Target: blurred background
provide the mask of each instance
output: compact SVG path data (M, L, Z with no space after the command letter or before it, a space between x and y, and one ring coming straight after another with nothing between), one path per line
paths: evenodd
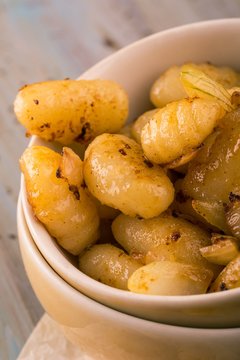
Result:
M15 359L43 312L32 291L24 271L19 250L16 223L16 209L20 175L18 164L19 157L27 145L28 139L24 136L25 131L17 122L14 116L12 104L19 88L25 84L38 81L63 78L68 77L75 78L98 61L130 43L141 38L164 29L193 22L211 19L240 17L240 0L89 0L0 0L0 140L0 250L0 360Z

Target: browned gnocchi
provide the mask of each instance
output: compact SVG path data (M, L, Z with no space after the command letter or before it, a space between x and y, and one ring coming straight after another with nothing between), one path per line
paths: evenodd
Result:
M162 169L145 158L140 145L133 140L123 135L115 134L103 134L95 139L88 147L85 154L84 163L84 179L91 194L104 204L119 210L125 214L132 216L139 216L145 218L150 218L158 215L162 212L167 209L172 202L174 197L174 189L170 180Z
M49 141L57 141L63 144L68 144L74 141L83 143L87 143L100 134L106 132L112 133L117 132L123 127L128 115L128 99L127 95L120 85L112 81L104 80L61 80L55 81L43 82L25 86L20 90L14 103L14 107L15 113L20 123L26 128L29 135L37 135L42 138Z
M121 214L113 221L112 226L113 233L115 238L120 244L131 256L141 260L145 264L158 261L170 261L201 266L213 272L213 276L216 277L221 269L221 267L214 265L205 259L201 254L200 249L211 245L211 239L209 233L198 226L191 223L181 218L176 218L171 215L166 214L150 219L140 219L134 218Z
M201 147L202 142L213 130L225 113L225 112L219 103L207 99L191 98L186 98L176 102L172 102L152 115L151 119L143 128L141 132L141 145L146 156L155 163L160 164L168 164Z
M80 253L86 246L96 242L98 238L99 218L96 206L82 185L83 183L82 162L71 150L65 149L62 156L46 147L40 146L34 146L26 149L20 160L21 169L24 175L28 199L35 216L43 223L50 235L54 237L61 246L72 254L76 255Z
M103 80L68 80L39 83L27 86L20 91L15 101L15 112L18 119L26 128L28 134L35 134L48 141L56 141L61 144L70 144L60 154L42 146L34 146L27 149L19 161L24 175L28 199L35 215L60 245L70 253L78 256L79 269L87 275L109 286L138 293L156 295L188 295L219 291L240 287L240 174L239 170L240 142L240 87L240 75L232 69L205 64L186 64L172 67L156 80L150 91L150 97L156 108L141 114L134 123L126 124L128 113L128 100L126 92L115 82ZM74 151L77 142L84 143L80 150L82 161Z

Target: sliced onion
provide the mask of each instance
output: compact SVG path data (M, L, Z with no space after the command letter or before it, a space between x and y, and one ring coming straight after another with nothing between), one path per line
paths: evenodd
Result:
M230 112L235 108L231 101L231 96L229 92L220 84L209 77L201 71L191 65L183 65L181 69L180 79L189 97L195 97L206 98L218 101L226 111Z
M229 234L229 229L227 225L225 215L223 203L220 201L208 201L192 200L192 206L196 213L202 217L211 225L223 231L224 233Z
M220 265L226 265L231 261L238 255L239 249L239 245L238 241L234 237L228 236L223 236L215 233L213 241L214 242L212 245L201 248L200 251L203 257L209 261L209 262Z

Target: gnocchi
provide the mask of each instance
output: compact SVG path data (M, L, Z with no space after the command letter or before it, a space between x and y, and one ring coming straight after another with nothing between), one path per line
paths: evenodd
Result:
M131 275L128 281L128 287L132 292L155 295L189 295L205 293L212 279L212 272L197 266L183 264L181 263L166 261L161 261L157 262L153 262L138 269Z
M14 103L14 108L16 116L20 123L26 128L29 135L36 135L48 141L54 140L66 145L74 141L83 143L87 143L100 134L104 132L114 133L119 131L124 125L128 115L128 98L125 92L120 85L112 81L104 80L61 80L55 81L43 82L25 86L19 92Z
M138 142L140 145L141 143L141 133L144 126L150 121L152 117L158 110L159 109L154 109L146 112L137 118L135 122L133 124L131 129L131 133L136 142Z
M107 285L141 294L162 295L188 295L219 291L240 287L240 259L239 255L240 213L239 140L240 128L240 75L233 69L205 64L186 64L171 67L156 80L150 91L151 102L157 107L140 115L134 123L126 124L128 113L128 96L119 84L106 80L67 80L44 82L23 87L17 96L14 105L15 113L20 123L25 126L29 135L35 134L48 141L54 141L54 146L61 154L42 146L33 146L25 150L20 160L20 166L24 176L28 200L36 217L63 248L72 254L78 256L78 267L83 273ZM221 231L224 235L215 233Z
M70 150L65 149L63 156L46 147L40 146L33 146L25 150L20 160L21 169L24 175L27 193L29 202L37 219L43 223L47 230L57 241L62 247L72 254L76 255L80 253L86 246L96 242L98 238L99 218L96 206L82 186L82 161Z
M208 232L195 225L183 219L174 217L166 214L150 219L142 219L132 218L125 215L121 214L112 222L112 228L114 236L120 244L131 256L141 260L147 264L156 261L168 261L177 262L199 266L211 270L216 276L220 273L221 268L212 264L201 255L200 248L211 245L211 240Z
M173 102L160 109L153 115L151 119L143 128L141 134L141 144L144 152L148 159L158 164L167 164L178 159L192 151L198 149L207 136L212 132L214 128L225 113L225 112L219 103L210 100L197 98L193 99L188 98L177 102Z
M94 196L102 203L111 207L118 209L125 214L132 216L139 216L145 218L150 218L158 215L169 207L174 197L174 189L171 182L162 169L145 158L140 145L133 140L123 135L113 134L103 134L95 139L88 147L85 153L84 166L84 178L90 192Z
M124 253L124 251L110 244L98 244L100 245L95 245L90 248L85 250L79 258L79 268L82 272L99 281L103 283L120 289L127 290L127 284L128 280L132 273L138 269L141 265L135 260L131 258L131 257Z

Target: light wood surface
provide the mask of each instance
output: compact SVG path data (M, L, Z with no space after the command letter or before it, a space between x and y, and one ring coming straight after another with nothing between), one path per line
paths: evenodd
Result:
M0 204L1 208L0 227L0 360L11 359L16 359L17 355L43 312L41 307L34 295L24 272L19 250L16 227L16 208L19 186L20 175L18 165L18 159L26 145L28 141L24 136L24 130L16 121L13 112L12 103L19 87L27 83L49 79L55 79L69 77L74 78L96 62L127 44L157 31L182 24L209 19L233 17L240 17L240 0L108 0L0 0L0 125Z

